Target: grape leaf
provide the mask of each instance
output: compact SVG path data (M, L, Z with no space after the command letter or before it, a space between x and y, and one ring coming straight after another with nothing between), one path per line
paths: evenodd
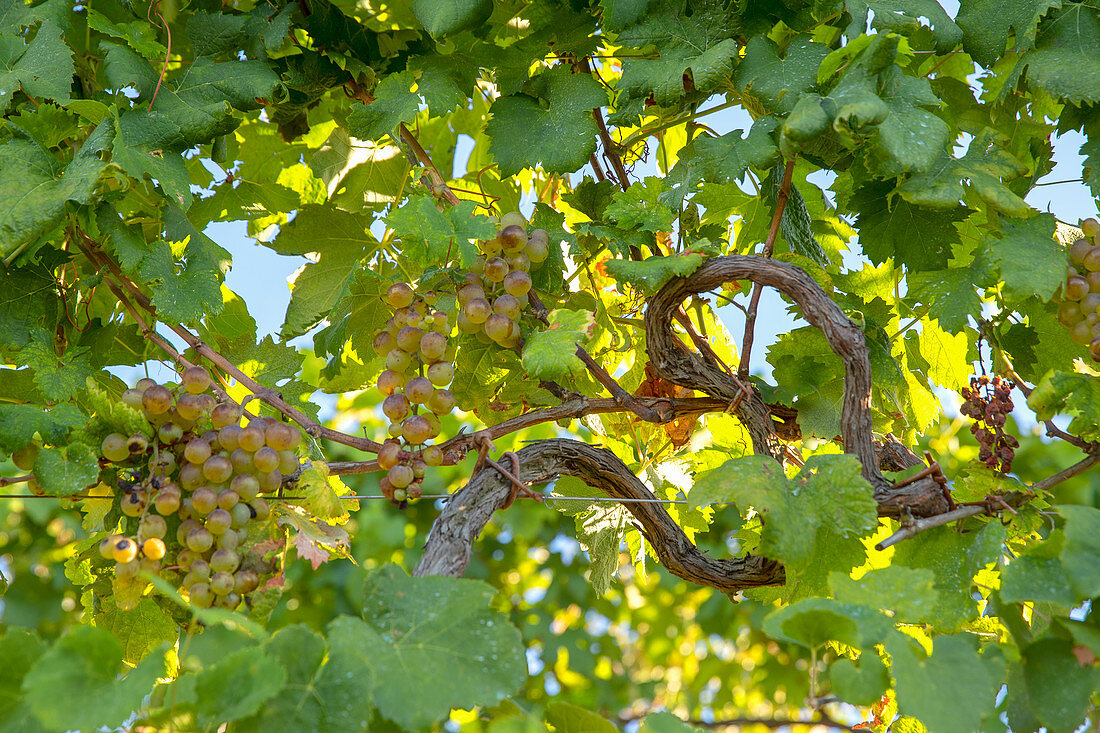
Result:
M497 233L497 228L489 217L475 213L476 205L470 201L464 201L442 212L434 198L427 196L411 196L405 206L390 211L386 218L387 223L396 233L396 238L403 244L402 255L422 269L434 264L441 265L458 260L463 266L471 267L477 259L478 252L471 240L492 239Z
M409 578L402 569L389 565L374 572L366 579L361 620L345 617L337 622L342 637L371 671L370 682L373 701L382 715L407 729L418 730L446 717L453 706L493 705L512 693L526 678L526 664L519 632L488 605L496 590L480 582L446 577ZM431 695L418 697L415 704L410 704L408 691L416 687L433 690ZM334 651L339 648L330 626L330 645Z
M761 36L753 36L746 47L745 55L738 68L734 78L735 86L765 111L788 115L793 110L801 94L809 91L816 86L819 67L830 51L828 47L803 37L793 39L780 59L777 45L772 41Z
M86 379L96 371L89 361L88 347L70 346L61 356L57 352L54 340L50 334L36 327L30 334L30 341L19 353L22 361L34 370L34 381L45 397L52 401L64 401L76 395L85 387Z
M975 650L976 639L969 635L941 636L933 638L933 653L926 657L914 650L915 642L905 635L893 634L886 638L886 647L892 659L892 672L895 679L899 709L903 713L920 719L930 730L945 733L966 733L980 729L983 716L992 712L996 703L996 695L1004 679L1005 665L1003 658L993 652L979 655Z
M848 29L848 36L854 39L865 31L868 11L874 13L869 26L881 32L893 32L903 35L913 35L922 28L931 28L937 53L949 53L963 39L963 32L936 0L845 0L845 8L854 20Z
M1080 598L1100 597L1100 569L1094 561L1100 551L1100 510L1093 507L1074 505L1063 505L1058 507L1058 511L1065 519L1065 543L1061 553L1061 561L1072 586Z
M890 678L887 668L876 652L865 650L861 655L858 666L851 660L844 658L836 660L829 668L829 678L835 692L840 699L853 704L862 705L874 705L890 689ZM894 729L897 733L901 733L895 722Z
M106 16L93 8L87 8L87 23L90 28L123 41L132 49L144 57L150 59L163 58L167 51L166 47L158 41L156 29L150 23L141 21L123 22L113 22ZM189 33L195 43L195 36Z
M100 158L102 152L111 146L114 130L109 123L101 123L82 144L70 163L63 167L58 160L35 144L22 139L10 139L0 146L0 258L7 258L22 245L47 232L63 218L67 202L89 203L99 177L106 165Z
M1095 667L1081 665L1073 652L1073 644L1065 639L1046 638L1039 640L1022 650L1023 677L1027 687L1027 698L1031 709L1040 723L1053 733L1069 733L1079 728L1090 708L1089 701L1099 681Z
M513 175L525 168L541 163L546 172L567 173L579 169L596 149L596 124L592 116L592 109L607 104L607 95L603 87L589 75L572 73L568 67L559 65L534 77L524 84L522 93L497 98L490 109L492 116L485 129L491 141L490 149L504 176Z
M617 281L631 284L647 295L653 295L666 283L674 277L691 275L703 262L704 258L700 253L689 252L681 254L661 257L651 256L640 262L629 260L609 260L604 265L606 272Z
M144 598L131 610L122 610L107 598L102 612L96 615L93 620L94 626L111 632L122 646L122 660L134 666L164 643L174 644L179 634L179 628L175 621L166 614L164 610L150 598ZM98 502L103 505L111 502Z
M188 258L181 272L172 249L168 243L161 241L153 243L151 252L143 260L139 270L140 276L151 283L152 301L161 317L186 324L197 320L207 313L216 313L222 304L219 276L221 270L209 268L209 258L203 256L201 242L188 238L181 241L183 251L196 256Z
M832 594L838 601L894 611L896 620L915 623L922 623L931 618L938 602L938 592L933 588L934 574L928 569L915 569L896 566L888 566L870 571L858 579L852 579L848 575L836 572L829 573L828 583Z
M616 733L617 729L611 722L599 715L576 705L564 702L553 702L548 705L546 714L547 722L551 724L558 733Z
M21 90L33 98L51 99L65 105L70 100L70 90L75 69L71 50L64 41L61 29L46 20L39 25L33 39L29 44L25 44L19 34L0 34L0 112L7 109L14 93Z
M676 101L686 92L711 92L717 89L733 69L738 52L735 37L740 29L740 22L734 9L718 2L697 3L691 8L692 12L685 12L682 0L667 1L639 16L639 22L618 33L617 44L639 50L658 49L657 58L625 58L618 88L633 97L652 97L662 106Z
M842 603L829 598L808 598L772 612L764 619L763 630L774 639L791 642L813 649L817 648L830 641L838 641L857 648L869 647L885 639L891 630L890 621L885 615L861 605Z
M45 651L45 645L30 631L13 626L8 626L4 635L0 637L0 658L4 658L4 664L0 666L0 723L20 720L15 715L21 713L29 717L30 713L23 698L21 687L24 678L35 662Z
M86 423L86 419L77 407L71 404L58 404L47 410L43 406L30 404L0 404L0 450L11 453L22 448L30 443L35 433L39 433L45 443L53 445L63 444L71 429Z
M348 117L348 131L358 139L375 140L390 134L402 123L410 122L414 119L419 108L420 102L418 95L410 91L415 81L412 72L407 71L388 75L378 85L374 92L375 99L368 104L358 105Z
M62 449L44 448L39 451L34 464L34 474L45 493L56 496L67 496L78 493L85 488L96 483L99 475L98 459L89 447L81 443L74 443Z
M963 32L963 47L977 62L988 68L1005 52L1010 34L1014 34L1016 50L1027 50L1034 45L1040 19L1053 7L1061 7L1061 0L961 0L956 20Z
M669 231L674 214L661 200L663 191L663 180L652 176L639 183L631 185L626 191L617 191L613 193L611 203L604 212L605 217L613 221L621 228L656 232Z
M1032 295L1048 301L1066 277L1066 261L1065 252L1054 238L1055 218L1050 214L1040 214L1027 219L1002 221L1002 236L997 239L988 239L983 243L984 255L997 267L1009 298L1018 301Z
M690 192L700 181L726 183L739 181L750 168L767 169L775 163L779 152L772 135L779 122L771 115L757 119L744 137L739 129L717 137L702 135L697 137L681 150L676 166L670 171L666 180L685 181Z
M489 17L492 11L493 5L491 0L463 0L445 3L440 3L433 0L412 0L411 7L412 12L432 37L436 38L477 26Z
M329 316L331 310L346 292L360 260L373 253L374 248L366 249L359 243L342 245L338 243L329 247L322 253L317 261L306 265L294 274L291 281L291 297L280 333L284 340L303 334Z
M197 701L198 719L205 725L243 718L254 714L269 700L279 693L286 682L286 670L276 660L268 656L262 648L255 647L237 651L198 673L194 684Z
M1021 57L1020 66L1027 66L1026 76L1029 82L1040 87L1055 97L1076 104L1097 102L1100 98L1100 61L1096 57L1096 48L1100 47L1100 18L1091 4L1068 4L1044 20L1040 28L1034 47Z
M114 727L121 726L134 709L138 708L159 677L165 674L163 653L152 653L120 680L118 675L121 665L122 647L109 631L88 626L77 626L70 630L36 661L23 680L23 691L32 710L43 725L56 730L95 730L103 726ZM57 690L65 690L65 704L58 705Z
M896 263L913 270L938 270L946 267L955 247L962 244L955 223L964 220L967 215L966 209L947 211L930 209L915 205L899 197L892 197L890 186L872 185L856 190L849 205L859 216L859 238L862 250L877 265L892 257Z
M48 330L52 329L58 321L60 308L58 301L52 295L57 285L51 272L41 265L6 269L3 280L4 286L0 291L0 343L19 348L27 344L37 327Z
M547 380L557 380L585 368L575 353L579 343L585 341L590 334L595 323L591 312L575 310L557 309L548 314L549 326L544 330L535 332L529 335L523 349L522 362L524 368L531 376Z

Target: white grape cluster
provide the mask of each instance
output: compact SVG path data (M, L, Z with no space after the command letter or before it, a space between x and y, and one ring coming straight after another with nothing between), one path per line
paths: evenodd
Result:
M1062 289L1063 302L1058 311L1059 322L1068 329L1073 341L1088 348L1094 361L1100 361L1100 222L1089 217L1080 224L1085 237L1076 240L1069 248L1069 263L1067 279Z

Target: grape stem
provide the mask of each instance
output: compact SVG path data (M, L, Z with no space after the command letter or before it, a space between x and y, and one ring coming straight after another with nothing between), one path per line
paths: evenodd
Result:
M428 154L413 134L403 122L398 125L398 134L402 142L410 148L415 158L425 170L425 174L421 178L421 183L435 195L443 199L453 206L459 204L460 200L454 192L446 185L445 181Z

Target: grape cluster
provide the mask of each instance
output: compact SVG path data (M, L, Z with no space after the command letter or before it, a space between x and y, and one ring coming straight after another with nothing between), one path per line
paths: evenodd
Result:
M285 476L298 472L301 434L297 428L268 418L254 418L242 427L242 409L234 403L217 401L210 392L211 378L205 368L193 366L183 372L178 386L143 379L122 394L122 402L142 412L153 428L153 440L140 433L128 436L113 432L102 439L101 454L119 469L117 502L123 531L105 538L98 547L102 557L114 562L115 598L138 598L145 585L139 575L141 570L160 575L175 583L197 607L237 608L247 594L257 589L271 569L258 553L251 553L250 528L262 525L270 516L270 506L261 494L278 491Z
M1019 447L1018 441L1012 436L1005 433L1006 416L1013 408L1011 393L1013 385L997 376L990 377L983 375L970 379L970 387L962 388L961 393L965 400L960 410L962 414L974 420L970 428L980 445L979 458L988 468L999 469L1006 474L1011 470L1015 449Z
M1063 302L1058 311L1058 321L1069 330L1071 337L1076 343L1087 346L1094 360L1100 362L1100 222L1091 218L1080 223L1085 236L1075 241L1068 249L1069 263L1067 279L1062 289Z
M480 243L480 253L472 271L461 276L452 299L431 290L421 292L406 281L392 284L382 298L391 311L390 320L374 335L373 350L386 361L376 384L384 396L382 409L389 421L388 436L378 453L378 464L387 474L381 481L381 491L399 506L422 495L422 482L428 467L441 465L444 457L440 447L428 443L440 435L440 418L452 411L457 400L448 388L453 378L455 354L454 329L510 349L522 344L520 318L533 284L529 271L547 260L549 253L549 234L542 228L526 233L526 220L517 211L502 216L498 236ZM458 304L454 314L436 307L453 302Z

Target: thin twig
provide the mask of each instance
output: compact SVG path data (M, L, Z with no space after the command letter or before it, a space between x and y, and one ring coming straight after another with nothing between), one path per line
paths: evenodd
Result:
M753 347L755 323L760 299L763 287L760 283L755 283L747 313L738 373L741 378L748 378L751 353ZM791 160L786 163L783 180L778 193L776 207L762 255L764 257L772 257L775 242L786 204L789 199L795 161Z
M403 122L398 127L398 132L401 139L412 151L417 160L425 170L426 175L429 180L425 181L422 176L421 182L436 195L442 198L453 206L459 204L460 200L457 196L446 184L444 179L427 153L416 138Z
M0 486L5 486L28 482L35 477L31 474L12 477L0 477Z

